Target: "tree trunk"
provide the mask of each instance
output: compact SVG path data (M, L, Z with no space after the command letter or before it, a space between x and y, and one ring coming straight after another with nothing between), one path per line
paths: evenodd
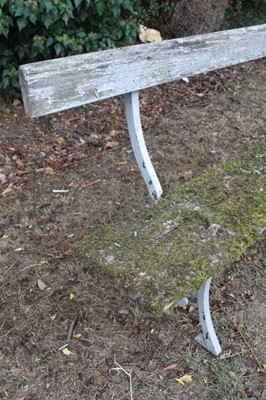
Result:
M166 22L173 33L177 36L186 36L206 33L219 30L223 21L226 8L228 4L228 0L172 0L173 10L168 15Z

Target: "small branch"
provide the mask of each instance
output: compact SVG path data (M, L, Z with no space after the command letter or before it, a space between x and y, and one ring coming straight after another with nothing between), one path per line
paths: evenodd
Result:
M222 305L220 301L214 296L215 299L219 307L224 313L233 325L234 328L238 333L242 339L248 349L251 353L252 356L256 362L258 366L260 371L265 372L265 367L264 367L262 362L259 359L255 351L254 351L249 343L240 329L238 325L228 312Z
M69 328L67 337L67 341L70 341L72 338L74 329L77 322L78 316L77 314L76 316L72 322Z
M114 355L114 364L118 367L116 368L112 368L110 371L114 370L119 371L121 370L123 372L127 375L129 379L130 391L130 400L134 400L133 396L132 379L132 373L131 371L129 372L122 366L116 361L116 357Z
M4 271L0 273L0 276L5 276L17 263L18 262L14 262L13 264L7 267Z

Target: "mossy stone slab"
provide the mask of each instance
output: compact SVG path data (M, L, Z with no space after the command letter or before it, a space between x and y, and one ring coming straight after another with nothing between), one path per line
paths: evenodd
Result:
M146 303L154 313L158 314L195 290L210 276L217 276L224 267L239 259L249 246L255 242L266 228L266 142L259 147L253 149L230 162L208 171L201 176L184 184L179 184L160 201L131 214L125 222L117 224L103 225L74 247L78 258L90 268L123 284L128 293Z

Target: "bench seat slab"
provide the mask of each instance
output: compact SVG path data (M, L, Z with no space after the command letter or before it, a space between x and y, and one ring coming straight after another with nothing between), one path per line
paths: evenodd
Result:
M264 142L260 147L249 151L239 159L210 170L192 181L177 185L166 197L138 212L133 211L128 220L117 224L113 223L100 226L76 246L75 251L77 255L90 269L98 274L103 273L116 281L120 281L131 296L146 304L157 314L174 305L179 300L196 290L210 277L217 276L223 267L239 259L246 249L258 239L262 231L266 229L266 145Z

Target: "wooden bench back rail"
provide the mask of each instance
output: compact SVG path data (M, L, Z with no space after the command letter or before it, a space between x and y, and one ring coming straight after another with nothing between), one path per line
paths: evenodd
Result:
M142 132L139 109L138 94L139 90L172 81L182 78L259 58L266 56L266 24L250 27L201 35L196 36L122 48L74 56L20 66L19 71L24 104L27 115L31 117L36 117L83 105L119 95L126 95L126 110L130 136L134 151L142 174L150 194L153 198L159 198L163 192L150 160Z
M78 106L115 96L135 91L181 78L266 56L266 23L265 25L213 33L149 44L144 44L104 51L74 56L36 63L28 64L20 67L20 74L26 112L31 118Z

